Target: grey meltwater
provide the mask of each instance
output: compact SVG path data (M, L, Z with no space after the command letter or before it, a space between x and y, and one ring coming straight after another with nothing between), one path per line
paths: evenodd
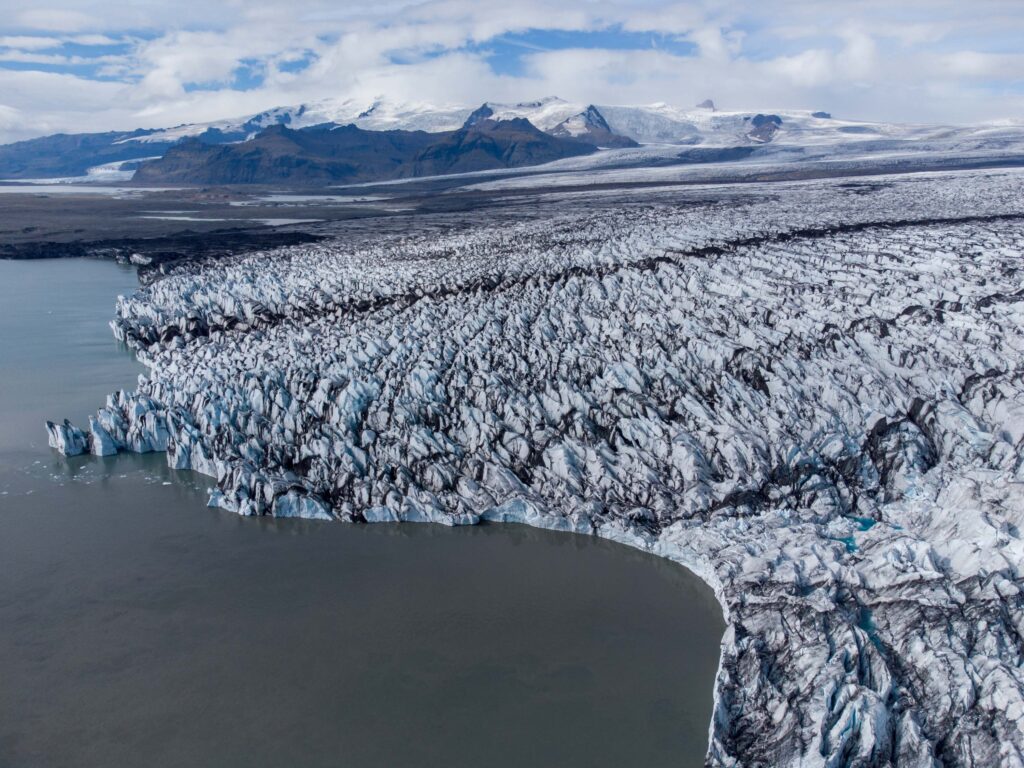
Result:
M610 542L507 524L457 529L412 525L347 525L297 520L250 519L206 506L209 478L168 469L164 454L63 458L47 447L43 420L63 415L80 422L107 392L132 386L143 367L113 339L108 324L116 296L137 288L134 270L94 260L0 261L0 736L0 766L337 766L374 768L385 765L508 766L697 766L704 761L723 621L711 590L673 563Z

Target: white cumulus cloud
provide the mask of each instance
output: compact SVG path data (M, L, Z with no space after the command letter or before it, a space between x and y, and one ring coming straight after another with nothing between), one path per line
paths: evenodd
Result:
M387 0L338 3L333 0L47 0L0 17L0 99L9 111L0 125L0 141L51 131L149 127L237 116L272 107L327 97L386 95L393 98L455 102L524 99L553 94L580 101L627 103L663 101L687 106L710 96L721 106L741 109L814 108L861 119L961 122L1024 117L1024 7L1019 0L902 0L898 5L884 0L688 0L564 0L558 4L536 0ZM668 47L642 43L645 34L679 44ZM520 53L514 67L501 65L513 47ZM543 33L558 34L556 45Z

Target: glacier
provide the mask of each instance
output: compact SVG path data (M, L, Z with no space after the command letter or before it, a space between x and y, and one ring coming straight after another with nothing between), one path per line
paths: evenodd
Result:
M301 516L352 522L519 523L613 539L681 563L713 586L726 619L706 761L713 766L1024 766L1024 542L1024 174L1009 170L686 188L539 195L530 215L408 223L408 230L338 236L332 241L187 264L118 302L112 328L150 369L134 390L112 393L84 433L68 423L47 424L52 446L64 452L165 451L169 465L215 477L211 503L244 515Z
M587 104L550 96L531 101L515 103L484 102L495 120L526 119L542 131L553 132L562 124L568 129L590 110L596 110L616 133L643 144L726 147L762 142L749 136L756 111L710 109L705 107L683 108L662 102L636 105ZM354 125L365 130L419 130L437 132L458 130L481 105L394 100L381 95L373 98L329 98L293 106L282 106L253 115L205 123L193 123L122 138L119 143L128 145L172 142L214 131L232 135L251 136L268 127L280 124L299 129L323 124ZM876 144L886 142L914 144L997 140L1007 134L1019 136L1022 125L1018 120L967 126L883 123L841 118L808 110L775 110L783 128L771 142L800 147Z

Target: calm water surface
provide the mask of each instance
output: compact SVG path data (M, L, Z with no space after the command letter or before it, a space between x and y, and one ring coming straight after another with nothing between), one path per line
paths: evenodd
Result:
M115 389L132 385L142 366L115 344L106 325L116 295L135 289L135 272L109 263L74 261L0 262L0 767L13 766L495 766L697 766L704 754L723 619L710 591L686 570L610 542L513 526L486 526L451 530L433 526L371 526L245 519L205 507L209 478L167 469L162 455L63 459L46 447L43 419L69 417L79 424Z

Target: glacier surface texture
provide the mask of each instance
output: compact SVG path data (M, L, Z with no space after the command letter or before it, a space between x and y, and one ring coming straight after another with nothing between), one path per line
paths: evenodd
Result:
M51 442L67 452L166 451L170 465L217 478L211 502L244 515L300 516L348 521L517 522L615 539L685 564L714 587L727 618L707 758L715 766L1024 766L1024 602L1022 596L1024 485L1024 173L974 171L876 179L537 195L532 215L491 217L449 226L441 214L428 226L351 238L187 266L120 301L112 326L151 369L135 391L114 393L84 432L67 423L51 425Z

